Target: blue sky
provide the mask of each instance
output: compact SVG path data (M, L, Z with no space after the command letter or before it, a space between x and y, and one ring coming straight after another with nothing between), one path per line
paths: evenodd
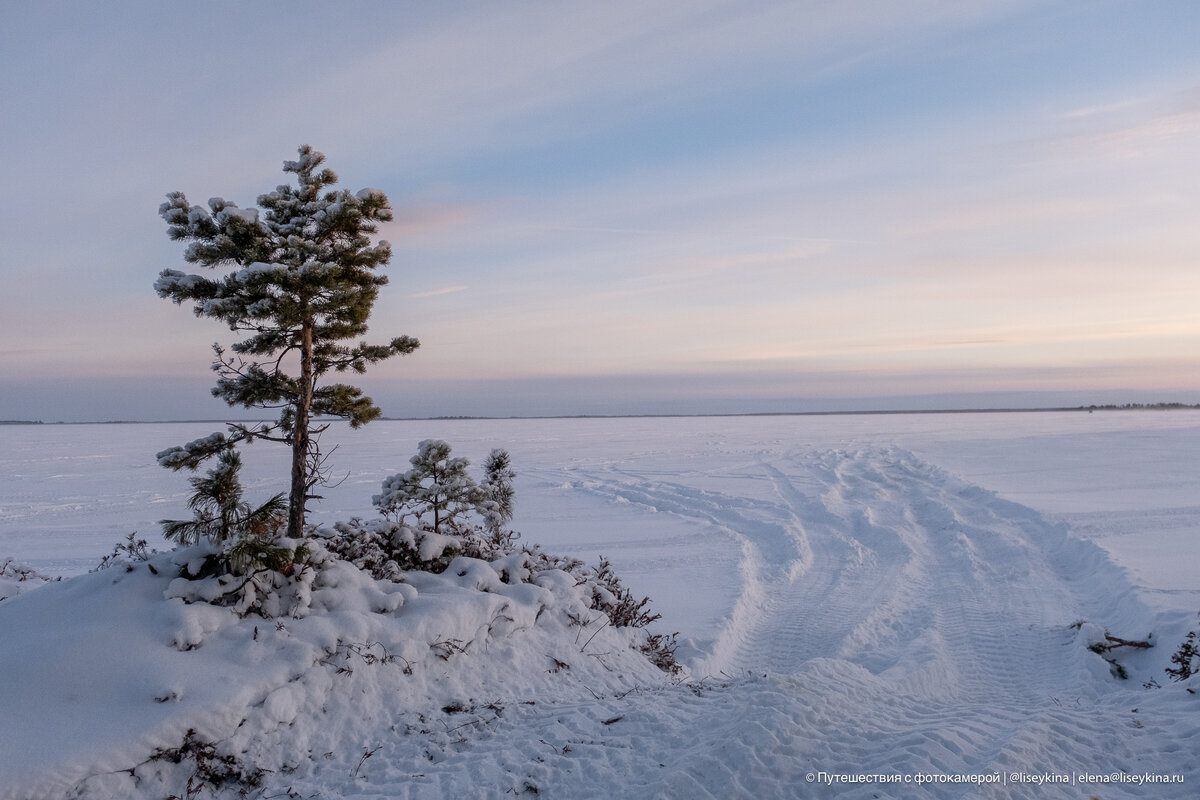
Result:
M246 207L285 178L279 167L304 142L324 152L348 189L383 188L398 212L383 232L395 251L371 326L376 340L407 333L423 341L417 354L378 366L360 382L390 415L650 413L1200 399L1200 190L1200 7L1192 2L742 2L676 3L9 3L0 8L0 142L6 155L0 206L0 417L54 420L215 418L227 411L207 394L211 342L229 342L227 329L158 298L150 287L161 269L182 267L181 246L168 240L156 209L166 191L183 190L194 203L220 195Z

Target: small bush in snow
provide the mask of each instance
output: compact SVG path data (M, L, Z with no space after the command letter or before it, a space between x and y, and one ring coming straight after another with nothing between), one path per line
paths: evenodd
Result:
M592 607L605 613L616 627L643 627L658 619L662 616L645 609L649 602L648 596L637 600L627 587L623 586L613 570L611 563L601 556L600 566L594 569L588 579L592 593Z
M681 672L682 668L675 659L678 632L670 634L648 634L645 641L639 649L657 667L668 674L675 675Z
M239 540L228 551L204 545L177 552L181 561L180 576L169 584L166 595L190 602L202 602L229 607L240 616L257 615L267 618L304 615L308 609L313 585L319 571L332 557L316 542L282 539L265 542L251 538Z
M511 460L508 452L502 449L493 449L484 463L484 482L480 485L481 495L477 508L483 519L484 528L496 544L507 544L516 536L510 531L506 531L505 527L513 518L513 500L515 492L513 484L516 474L511 465Z
M134 562L144 562L157 551L148 547L146 539L136 537L136 531L127 535L126 540L115 545L112 552L104 556L93 571L99 571L120 564L124 564L127 571L132 571Z
M7 558L0 562L0 576L6 577L10 577L17 582L47 582L52 579L47 576L38 573L35 569L17 563L11 558Z
M549 554L536 545L515 546L513 542L519 534L511 533L502 545L482 528L468 529L456 537L416 530L396 522L380 520L366 522L356 519L318 530L316 534L327 551L382 580L402 581L408 571L442 573L458 556L489 563L504 584L537 583L540 577L549 573L563 573L579 588L589 607L604 614L612 626L618 628L644 628L661 616L648 610L649 597L636 598L622 583L608 560L602 558L598 567L588 567L580 559ZM676 634L647 634L639 649L651 662L670 675L682 670L675 660Z
M425 530L417 530L397 522L385 520L363 521L357 518L347 522L336 523L332 528L319 528L315 534L330 553L367 572L377 579L399 580L404 572L411 571L443 572L453 558L464 551L464 541L459 537L452 537Z
M38 572L30 567L16 563L11 557L0 561L0 601L24 592L53 580L61 580L61 578L51 578Z
M1185 680L1195 674L1200 673L1200 645L1196 631L1188 633L1178 650L1172 655L1171 661L1176 667L1169 667L1165 670L1172 679L1176 681Z
M180 764L190 760L195 766L188 777L183 798L190 800L199 796L204 787L215 789L231 784L243 787L256 787L261 784L265 771L260 768L251 768L243 764L234 755L218 752L214 744L199 737L194 729L188 729L180 747L170 748L158 748L151 754L150 761Z

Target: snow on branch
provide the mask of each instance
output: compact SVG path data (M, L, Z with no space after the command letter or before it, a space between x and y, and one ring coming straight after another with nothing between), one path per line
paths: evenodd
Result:
M162 466L176 471L185 468L194 470L205 460L232 446L234 442L220 432L215 432L205 437L194 440L182 446L174 446L161 451L156 454L157 461Z

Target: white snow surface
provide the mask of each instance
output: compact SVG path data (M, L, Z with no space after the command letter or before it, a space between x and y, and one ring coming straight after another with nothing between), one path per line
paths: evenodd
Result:
M562 572L531 584L505 585L484 562L461 560L440 576L411 574L407 583L376 582L344 564L331 566L314 587L311 608L301 619L239 618L227 609L166 598L181 552L164 552L145 562L85 573L133 529L163 549L155 521L186 516L184 477L158 467L153 454L216 430L212 424L0 426L0 557L66 580L0 583L0 637L0 798L160 798L195 790L196 761L150 757L181 745L188 731L263 772L262 786L200 787L201 797L250 797L855 798L1191 798L1200 793L1200 681L1170 682L1163 670L1200 610L1199 412L1149 412L378 422L358 431L337 428L333 463L347 478L317 506L314 522L373 516L370 501L384 477L405 466L422 438L444 438L477 469L493 446L509 449L517 472L514 527L552 553L610 560L626 583L664 616L650 630L678 633L685 674L672 680L630 649L635 633L570 621L584 609L576 587ZM287 455L260 444L246 451L247 500L272 495ZM1156 645L1110 651L1128 677L1088 648L1107 634Z

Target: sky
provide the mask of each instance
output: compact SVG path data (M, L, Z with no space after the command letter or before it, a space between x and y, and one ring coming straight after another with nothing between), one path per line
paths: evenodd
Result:
M381 188L396 210L380 233L394 248L367 338L418 337L418 352L376 366L358 382L389 416L693 413L1016 406L1200 400L1200 6L1190 0L1022 0L587 2L14 2L0 4L0 133L4 178L0 199L0 419L67 421L246 417L210 397L212 342L231 343L231 331L158 297L151 287L162 268L192 270L156 212L167 191L184 191L194 204L218 195L245 207L288 178L280 168L305 143L325 153L345 189Z

